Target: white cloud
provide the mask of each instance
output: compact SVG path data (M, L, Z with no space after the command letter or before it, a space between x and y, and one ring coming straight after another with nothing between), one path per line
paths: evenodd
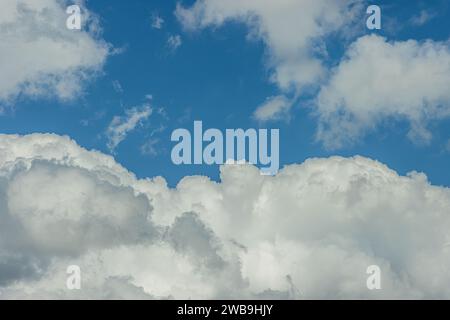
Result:
M290 109L293 103L284 96L276 96L269 98L261 105L256 109L253 115L254 118L259 121L277 120L279 119L288 118Z
M345 57L334 71L328 83L322 87L317 100L320 123L318 137L327 146L332 148L356 141L368 130L372 130L384 120L391 118L408 120L411 125L411 132L407 135L416 142L427 142L432 138L426 127L431 120L444 118L450 116L450 92L448 88L450 81L450 50L447 43L430 41L420 42L414 40L393 42L389 42L380 36L373 35L359 38L348 50Z
M110 45L98 38L98 24L95 17L82 4L82 14L83 30L70 30L66 28L67 15L61 1L53 0L3 0L1 4L0 23L0 73L0 101L11 103L17 96L22 95L32 97L53 95L61 99L70 99L80 93L85 83L94 75L100 71L107 57L110 53Z
M220 184L199 176L184 178L175 189L168 188L163 177L140 180L115 162L113 158L94 151L86 151L68 138L52 135L33 134L26 136L0 135L0 285L1 299L20 298L201 298L450 298L450 248L450 189L430 185L423 174L413 173L403 177L378 162L361 157L347 158L310 159L302 164L287 166L275 177L261 176L257 168L249 166L222 166ZM382 290L369 291L366 287L366 267L373 264L380 265L382 272ZM67 265L78 264L82 271L82 290L65 290Z
M165 22L163 18L157 15L154 15L152 18L152 28L157 29L162 29L164 22Z
M236 20L247 24L250 30L249 37L262 39L267 47L269 55L268 66L272 72L271 79L284 92L293 92L298 95L303 93L311 86L317 85L327 75L327 70L322 61L327 54L324 44L325 38L332 34L340 32L346 33L346 26L352 24L357 13L361 11L359 5L363 1L353 0L282 0L278 1L264 0L212 0L208 1L197 0L192 7L187 8L177 5L176 15L187 30L196 30L212 26L220 26L229 21Z
M171 51L175 51L178 47L180 47L182 43L181 36L179 35L171 35L168 37L167 44L168 46Z
M328 148L338 148L358 140L367 130L372 130L384 121L391 119L407 119L412 127L407 136L417 144L428 143L433 137L426 127L431 120L445 118L449 113L450 57L448 43L431 41L419 42L413 40L392 42L375 35L361 37L352 44L338 66L330 72L324 63L328 61L326 43L330 35L338 35L347 40L359 34L348 30L350 25L354 25L356 17L363 19L365 1L291 0L274 1L198 0L190 7L177 6L176 15L187 30L199 30L204 28L221 26L229 21L240 21L249 27L249 37L263 40L269 53L268 66L271 71L271 79L280 89L280 95L268 99L254 111L253 117L262 121L283 119L289 116L289 111L302 94L315 92L308 89L320 88L315 112L319 118L317 137ZM429 11L423 11L408 22L421 26L435 15ZM286 100L285 96L293 97Z
M108 148L112 151L124 140L129 132L133 130L139 125L143 123L143 121L147 120L152 113L152 108L146 104L141 107L135 107L125 110L125 116L115 116L108 127L106 131L106 135L108 139Z

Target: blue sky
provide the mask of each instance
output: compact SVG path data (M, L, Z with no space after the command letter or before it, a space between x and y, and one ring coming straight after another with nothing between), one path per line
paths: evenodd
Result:
M194 120L202 120L205 128L280 128L280 165L302 162L311 157L346 156L361 155L381 161L402 175L413 170L425 172L433 184L450 186L450 151L445 149L450 137L450 119L431 121L428 127L434 136L428 145L414 143L406 137L409 124L402 120L388 120L354 144L335 150L328 150L314 138L318 123L309 104L315 93L299 98L293 106L288 119L261 123L252 118L253 111L268 97L279 94L279 87L269 80L270 71L267 65L267 47L261 39L248 39L248 27L240 21L231 21L220 26L193 31L186 31L174 14L176 1L139 1L100 0L87 2L87 7L99 17L103 32L101 37L120 52L108 57L101 74L89 81L81 94L69 101L46 97L32 98L21 96L14 102L14 110L7 111L0 118L1 132L24 134L38 132L47 132L70 136L83 147L109 153L105 132L113 117L123 115L125 110L149 101L154 110L164 108L164 113L155 112L141 125L131 132L113 153L116 160L139 177L164 176L170 185L175 185L183 176L197 174L206 175L218 180L218 166L177 166L171 163L170 151L174 144L170 140L171 131L180 127L192 129ZM365 29L365 18L352 27L360 35L377 33L391 41L407 39L445 41L450 37L449 4L445 1L377 1L382 9L383 27L381 31ZM325 63L332 67L338 64L350 41L330 37L327 41L329 59ZM413 25L407 21L424 11L431 13L430 19L421 25ZM156 139L156 155L143 154L140 147L150 139ZM168 37L180 35L182 44L173 50L167 45ZM160 29L152 28L152 21L156 15L165 20ZM182 1L185 7L191 6L195 1ZM121 91L114 88L113 82L120 83ZM151 102L144 97L152 94Z

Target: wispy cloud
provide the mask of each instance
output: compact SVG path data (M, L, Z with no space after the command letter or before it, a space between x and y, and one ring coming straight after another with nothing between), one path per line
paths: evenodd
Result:
M171 51L175 51L177 48L181 46L182 42L180 35L170 35L167 41L167 44L169 48Z
M107 145L112 153L116 148L126 137L129 132L133 130L144 121L149 118L152 112L152 108L147 104L140 107L134 107L125 111L125 116L115 116L108 127L106 131L106 135L108 139Z
M420 13L414 16L410 19L410 23L415 26L421 26L425 24L435 17L437 15L436 12L434 12L426 10L422 10Z
M158 15L153 15L152 20L152 28L157 29L162 29L164 22L165 22L163 18Z
M123 88L121 84L118 80L114 80L112 83L114 90L118 93L123 93Z
M256 109L253 115L254 118L259 121L278 120L283 118L288 119L289 115L289 111L292 105L292 102L284 96L280 96L270 97L262 104Z
M151 138L145 142L141 147L140 149L142 154L145 155L153 157L156 157L159 153L157 147L158 142L159 144L159 139L157 138Z

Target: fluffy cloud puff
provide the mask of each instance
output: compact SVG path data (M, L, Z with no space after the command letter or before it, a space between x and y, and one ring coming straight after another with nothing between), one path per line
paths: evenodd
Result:
M310 159L302 164L287 166L275 176L261 176L255 167L248 165L226 165L221 167L221 183L200 176L184 177L175 189L168 188L163 177L140 180L115 162L113 158L95 151L87 151L68 138L54 135L33 134L28 136L0 135L0 297L4 299L22 298L224 298L450 298L450 189L430 185L424 175L415 172L403 177L380 163L363 157L346 158ZM66 267L73 264L80 265L82 272L82 290L66 290ZM382 290L369 291L366 286L366 267L375 264L381 267L382 273Z
M70 30L66 28L66 20L69 16L66 12L65 2L56 0L3 0L1 4L0 21L0 68L2 76L0 80L0 100L7 103L21 95L31 96L54 95L61 99L69 99L80 92L84 82L90 79L93 74L100 71L110 51L110 46L97 37L98 26L93 15L78 1L82 9L82 30Z
M390 42L379 36L373 35L359 38L348 50L345 57L335 69L328 83L322 87L317 99L319 122L318 138L327 146L333 148L358 140L367 130L373 129L385 119L407 119L411 125L411 129L408 135L413 141L422 142L428 142L432 136L426 127L430 120L440 119L450 116L450 92L448 88L450 81L450 49L447 43L428 41L420 42L413 40L406 41Z

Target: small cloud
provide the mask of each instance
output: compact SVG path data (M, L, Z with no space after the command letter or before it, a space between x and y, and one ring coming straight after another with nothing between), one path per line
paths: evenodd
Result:
M106 135L108 139L107 145L110 151L114 152L115 148L124 140L129 132L133 130L150 116L152 112L152 108L148 105L144 105L141 107L136 107L126 110L124 116L115 116L108 127L106 131Z
M434 12L429 11L425 10L422 10L419 14L414 16L410 19L410 23L413 25L417 26L421 26L425 24L436 16L436 13Z
M125 45L121 47L116 47L111 50L111 56L119 55L123 54L128 50L128 46L126 45Z
M119 81L118 80L114 80L113 82L112 80L112 84L114 89L117 93L123 93L123 89Z
M255 110L253 116L256 120L260 121L279 120L288 116L288 113L292 105L292 102L284 96L280 95L280 96L271 97L269 98Z
M172 35L168 37L167 44L169 48L171 51L175 51L177 48L181 46L182 42L180 35Z
M156 134L158 134L162 132L167 128L166 125L162 124L159 125L159 126L155 128L151 131L150 136L152 137Z
M141 147L140 149L142 154L145 155L151 156L152 157L156 157L159 153L157 147L156 147L159 142L159 139L155 138L150 138L152 139L147 140Z
M163 18L158 15L154 15L152 18L152 25L151 23L152 28L157 29L162 29L162 27L164 23L165 22Z

